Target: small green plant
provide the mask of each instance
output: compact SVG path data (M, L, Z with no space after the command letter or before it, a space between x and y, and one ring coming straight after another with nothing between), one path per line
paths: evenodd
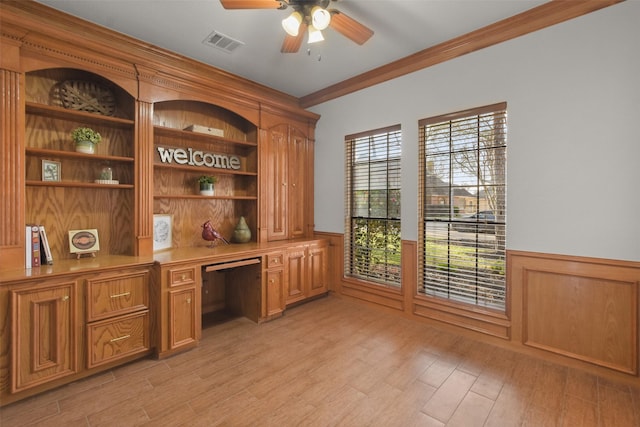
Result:
M203 175L198 178L198 182L201 184L213 184L217 182L217 178L215 176L211 176Z
M97 132L90 128L84 127L78 127L71 132L72 139L76 143L87 141L93 144L98 144L101 140L101 135Z

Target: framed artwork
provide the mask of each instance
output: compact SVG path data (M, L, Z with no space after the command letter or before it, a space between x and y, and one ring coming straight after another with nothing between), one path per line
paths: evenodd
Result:
M42 159L42 181L61 181L61 163L56 161L46 160Z
M153 250L156 251L166 249L170 249L172 246L172 216L167 214L154 214L153 237Z
M94 257L96 252L100 250L98 233L97 229L79 229L77 230L69 230L69 243L70 253L79 255L78 257L83 254L92 254Z

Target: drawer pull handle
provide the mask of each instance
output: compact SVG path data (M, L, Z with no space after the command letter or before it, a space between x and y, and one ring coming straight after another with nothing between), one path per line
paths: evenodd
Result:
M120 337L111 339L110 342L115 342L120 341L125 339L130 338L131 335L125 335Z
M128 296L132 293L130 292L123 292L125 293L115 294L111 295L110 298L116 298Z

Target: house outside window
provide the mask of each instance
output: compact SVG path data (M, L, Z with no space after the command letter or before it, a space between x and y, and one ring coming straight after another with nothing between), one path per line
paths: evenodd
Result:
M418 293L426 296L504 311L506 302L505 258L506 234L506 152L507 145L506 102L422 120L419 123L420 151L420 197L419 270Z
M387 286L399 287L401 283L401 267L400 263L401 243L400 211L401 181L401 128L397 125L345 137L346 155L346 180L345 257L345 276Z

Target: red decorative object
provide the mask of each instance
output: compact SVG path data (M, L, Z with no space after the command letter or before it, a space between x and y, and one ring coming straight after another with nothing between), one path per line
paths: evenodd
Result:
M215 244L216 240L222 240L225 244L229 244L229 242L216 230L212 227L210 220L207 220L202 226L203 229L202 234L203 239L211 242L212 243L208 246L212 248Z

